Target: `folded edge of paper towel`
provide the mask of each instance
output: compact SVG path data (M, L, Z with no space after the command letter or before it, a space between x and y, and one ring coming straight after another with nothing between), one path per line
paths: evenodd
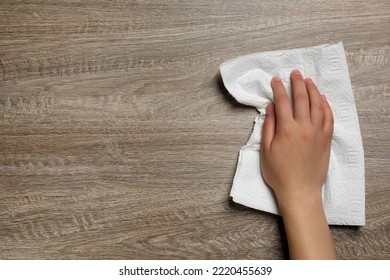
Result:
M364 155L356 109L352 92L347 64L342 43L329 44L306 48L265 52L246 55L223 63L220 67L221 75L225 86L237 101L248 106L253 106L262 112L264 107L273 99L272 90L269 83L274 75L280 75L285 84L289 84L289 73L294 68L300 69L304 76L312 77L320 89L334 89L326 93L328 99L331 104L335 119L335 125L330 162L327 179L323 188L323 197L324 207L329 224L346 225L365 225ZM264 181L260 171L260 162L261 158L259 148L262 123L262 116L256 116L253 132L248 142L240 151L236 173L233 180L231 195L234 201L252 208L278 214L280 214L274 194ZM290 64L282 69L280 68L281 58L283 63ZM288 94L291 95L291 89L287 87ZM330 76L327 67L332 70Z

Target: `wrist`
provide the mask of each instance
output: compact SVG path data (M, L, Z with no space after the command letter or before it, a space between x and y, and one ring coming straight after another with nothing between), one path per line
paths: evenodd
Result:
M286 212L291 214L305 212L310 212L314 213L323 212L322 196L321 192L321 188L305 187L300 187L298 192L298 188L291 187L289 188L282 188L285 190L290 190L280 193L276 193L276 195L282 216L285 216Z
M299 196L297 191L290 194L286 192L282 195L277 196L289 246L290 256L293 259L336 259L336 254L323 206L321 193L320 189L314 192L303 192Z

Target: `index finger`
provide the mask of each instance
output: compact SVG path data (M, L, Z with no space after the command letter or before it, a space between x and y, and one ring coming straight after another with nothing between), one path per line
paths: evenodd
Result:
M271 81L271 85L273 92L276 117L278 124L282 124L292 119L293 117L290 101L287 94L284 86L283 83L280 78L275 76L276 77L273 77Z

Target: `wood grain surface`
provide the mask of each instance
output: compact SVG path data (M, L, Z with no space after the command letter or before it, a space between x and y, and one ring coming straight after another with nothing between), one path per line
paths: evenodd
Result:
M0 0L0 259L288 259L287 244L281 219L276 216L237 205L230 200L229 194L240 148L249 138L256 110L240 105L229 96L221 81L218 65L229 59L255 52L311 46L342 41L345 48L364 143L366 174L366 227L331 227L340 259L390 259L390 1L260 1L204 0L196 1L74 0L60 1L38 0Z

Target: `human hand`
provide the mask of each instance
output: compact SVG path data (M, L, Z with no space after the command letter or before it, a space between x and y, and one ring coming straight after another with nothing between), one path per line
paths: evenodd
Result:
M272 79L271 84L274 94L274 104L270 103L267 108L267 112L263 127L261 146L261 171L266 182L274 190L280 207L293 202L304 202L308 199L318 199L321 195L321 188L325 180L329 163L331 139L333 132L333 117L331 109L325 98L319 91L313 81L309 78L304 79L298 70L292 70L291 75L293 106L293 111L284 86L278 76Z
M261 169L264 179L275 192L284 223L289 246L290 258L295 259L336 259L336 253L322 204L321 188L325 180L329 163L331 139L333 132L333 117L331 109L325 98L321 95L316 86L310 78L304 80L298 69L291 72L293 110L291 109L290 102L282 81L275 76L270 83L274 93L274 104L269 104L263 126L261 145Z

